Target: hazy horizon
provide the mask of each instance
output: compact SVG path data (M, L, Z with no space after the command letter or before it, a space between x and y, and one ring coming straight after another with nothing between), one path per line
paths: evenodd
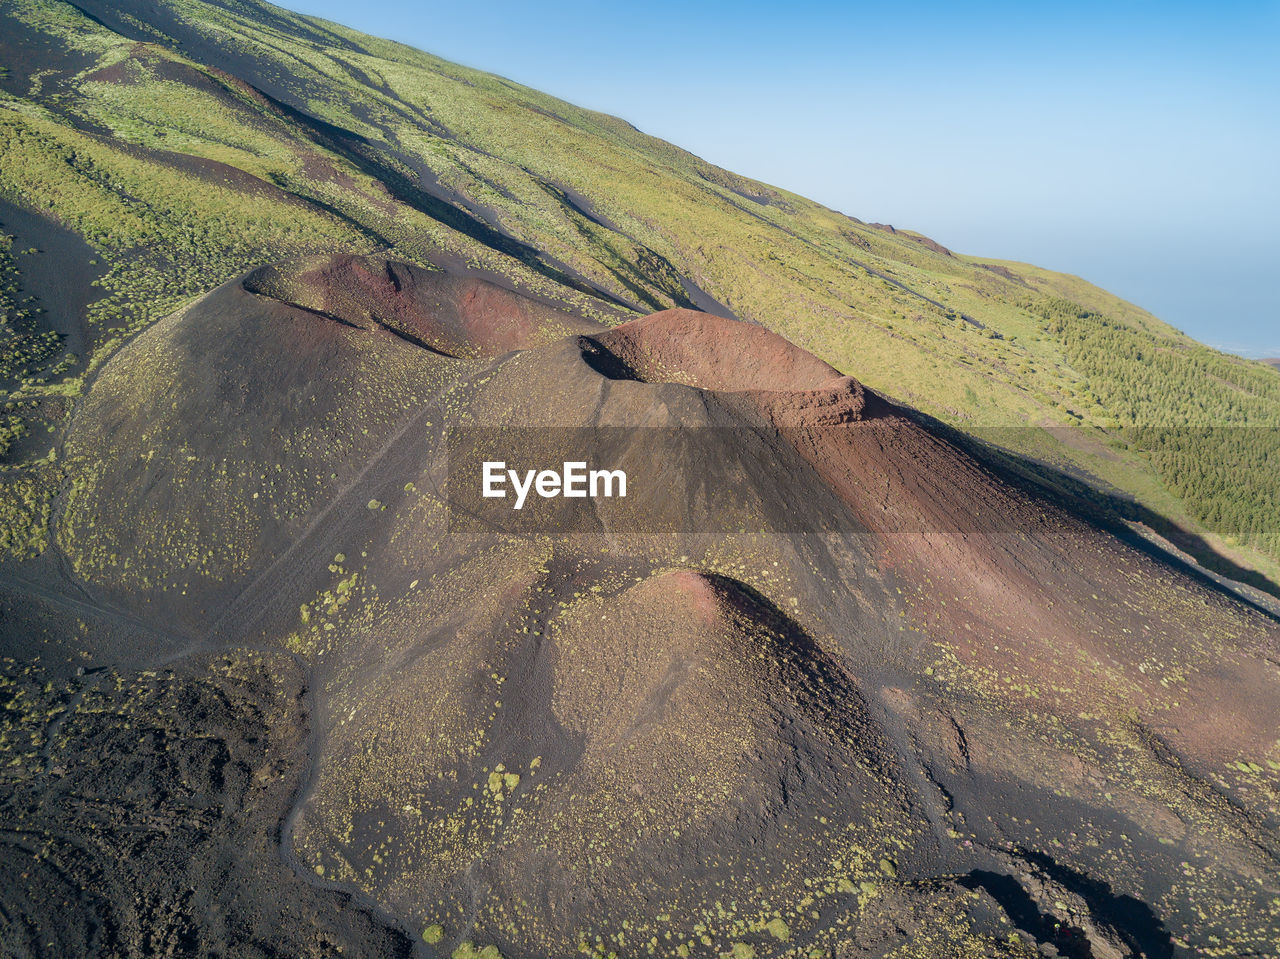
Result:
M381 0L355 7L332 0L291 0L287 6L524 83L582 106L613 114L718 165L808 197L853 216L916 230L966 255L1023 261L1082 277L1138 304L1204 343L1250 356L1280 356L1280 294L1276 289L1280 179L1274 171L1280 150L1280 77L1271 65L1280 57L1280 3L1082 5L1048 11L990 2L964 10L931 2L862 11L831 3L804 2L784 10L763 4L679 4L660 0L640 9L604 9L580 0L533 7L504 0L464 7Z

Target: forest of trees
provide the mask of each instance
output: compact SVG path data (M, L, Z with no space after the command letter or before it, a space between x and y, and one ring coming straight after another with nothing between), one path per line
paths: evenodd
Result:
M1250 544L1280 559L1280 375L1260 364L1245 361L1196 345L1190 346L1114 320L1063 299L1049 299L1030 304L1044 319L1043 330L1060 341L1072 366L1086 378L1085 389L1119 426L1124 440L1147 457L1167 487L1183 500L1192 516L1216 532Z

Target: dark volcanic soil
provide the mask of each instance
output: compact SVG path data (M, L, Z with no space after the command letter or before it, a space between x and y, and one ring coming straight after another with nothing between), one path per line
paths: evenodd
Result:
M0 200L0 229L14 237L13 250L21 275L21 287L23 295L34 296L45 312L40 315L40 325L64 337L64 348L83 358L88 344L86 314L87 306L101 295L91 284L105 273L105 267L94 263L98 254L74 232L59 227L47 218L39 216ZM38 252L31 254L18 253L34 247Z
M54 544L37 562L3 568L5 847L0 857L0 943L16 954L374 955L545 956L1098 956L1266 955L1280 937L1280 740L1280 624L1167 557L1118 539L961 448L887 399L761 327L675 309L606 330L479 278L344 255L276 265L230 283L141 335L105 367L68 427ZM480 501L473 465L488 455L550 467L579 456L629 470L627 498L537 501L516 529Z
M49 681L39 667L6 662L0 722L8 762L0 773L0 882L0 953L6 956L221 956L254 957L409 956L410 939L373 911L342 892L321 888L284 865L276 841L281 815L301 780L310 710L300 669L285 656L238 653L231 656L189 661L173 669L134 671L99 667L72 681Z

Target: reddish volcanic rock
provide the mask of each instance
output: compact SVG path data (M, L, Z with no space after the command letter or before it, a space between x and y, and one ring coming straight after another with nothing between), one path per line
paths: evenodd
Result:
M858 382L780 336L756 325L685 309L671 309L632 321L590 339L610 352L616 363L611 374L653 383L677 383L711 391L747 395L778 427L831 426L861 420L885 405Z
M338 255L257 269L243 281L245 290L364 329L382 327L408 340L449 356L489 357L534 346L558 335L599 330L600 326L478 277L434 271L385 259Z
M758 326L686 309L669 309L624 324L593 338L633 371L634 378L649 382L676 382L716 391L803 390L824 387L842 375L833 367L776 334Z

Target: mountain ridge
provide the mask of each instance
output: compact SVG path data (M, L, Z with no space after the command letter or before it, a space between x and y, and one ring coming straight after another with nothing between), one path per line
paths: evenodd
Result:
M761 326L677 308L610 326L507 300L495 329L489 291L474 277L337 253L251 270L148 329L107 362L69 424L65 459L72 481L44 567L51 594L8 593L6 641L21 660L45 663L34 679L9 676L40 718L62 695L78 729L94 727L74 697L136 723L134 699L104 704L71 666L109 662L126 694L137 680L198 704L208 695L238 704L221 675L271 688L274 723L297 688L273 676L286 656L307 683L308 762L282 817L282 846L243 852L293 866L254 896L250 916L302 901L315 912L283 929L263 919L257 941L306 943L315 929L357 955L379 949L370 916L421 940L419 955L669 954L676 955L900 954L1170 956L1218 938L1243 951L1274 935L1274 741L1265 720L1277 698L1277 622L1160 553L1113 535L954 444L944 432ZM483 500L443 487L489 451L495 429L508 461L560 462L571 454L629 470L630 496L573 507L567 500L527 504L531 525L509 530ZM195 942L233 952L244 941L175 905ZM127 915L132 877L103 902L67 907L69 917ZM169 716L169 741L201 741L210 708ZM29 809L45 788L39 750L14 773ZM84 822L38 813L36 826L80 843ZM166 809L181 781L156 768L144 777ZM157 922L108 921L124 951ZM307 897L302 880L357 895L351 906ZM228 721L228 739L257 736L258 713ZM226 806L269 817L271 803L227 794ZM74 610L85 629L55 628L51 610ZM224 840L220 824L192 840L201 850ZM119 804L111 779L93 796L106 809Z
M88 341L72 354L36 328L19 332L29 362L16 369L5 435L11 463L38 460L84 383L74 370L94 370L130 335L173 308L264 259L256 248L294 254L389 249L410 262L482 266L609 321L672 306L692 306L763 323L883 391L964 429L1018 425L1002 442L1132 496L1187 532L1199 561L1212 563L1214 553L1277 578L1277 531L1249 522L1278 494L1263 470L1254 482L1224 490L1209 464L1228 455L1241 459L1224 432L1199 440L1189 476L1176 437L1136 454L1125 425L1165 422L1220 426L1280 424L1280 404L1244 361L1214 354L1142 311L1072 277L1016 263L963 256L906 231L871 225L713 166L610 116L572 106L510 81L264 4L42 2L22 0L7 8L5 102L13 163L0 176L3 195L54 213L63 228L90 239L98 262L114 248L131 250L133 263L97 280L109 294L87 308ZM1192 386L1212 402L1209 414L1157 398ZM9 253L15 280L12 311L20 311L23 252ZM1151 352L1166 358L1159 386L1140 367ZM200 220L174 214L202 191ZM48 59L39 81L31 81L33 57ZM1069 427L1080 437L1065 443L1051 432Z
M491 959L573 954L717 959L1154 958L1265 953L1280 935L1280 745L1268 720L1280 702L1280 615L1258 590L1276 589L1280 383L1266 366L1213 352L1078 277L958 253L915 233L854 218L723 170L617 120L406 47L250 0L10 0L0 8L0 264L6 403L0 436L0 809L0 951L17 955L386 955ZM627 497L531 498L521 511L481 494L477 466L496 457L521 470L581 460L629 472Z

